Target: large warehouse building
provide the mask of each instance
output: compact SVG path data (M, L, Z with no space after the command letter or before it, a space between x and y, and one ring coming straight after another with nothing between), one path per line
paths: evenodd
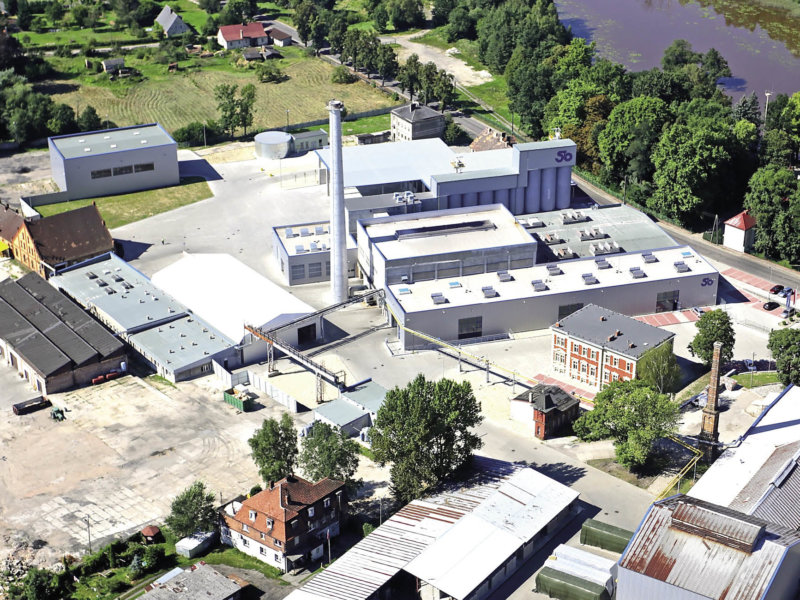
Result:
M48 139L52 176L63 194L60 200L87 198L176 185L180 182L177 155L177 144L158 123L52 137Z

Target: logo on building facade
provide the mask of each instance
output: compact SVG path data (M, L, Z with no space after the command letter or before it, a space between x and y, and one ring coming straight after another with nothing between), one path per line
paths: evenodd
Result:
M707 277L702 280L701 285L702 287L710 286L714 284L714 279L710 278Z
M557 151L555 162L559 163L564 162L571 161L573 157L572 153L565 150Z

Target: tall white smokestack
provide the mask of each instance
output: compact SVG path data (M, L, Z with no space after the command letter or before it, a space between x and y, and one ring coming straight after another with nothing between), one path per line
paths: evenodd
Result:
M330 131L330 140L332 176L332 196L330 225L331 229L331 287L332 299L334 303L347 301L348 295L347 282L346 233L344 207L341 112L344 107L343 101L332 100L328 103Z

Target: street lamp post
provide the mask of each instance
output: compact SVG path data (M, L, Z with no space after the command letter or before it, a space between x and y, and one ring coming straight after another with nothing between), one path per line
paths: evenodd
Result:
M289 114L290 110L288 108L286 111L286 130L288 133L289 125Z
M90 519L87 515L83 519L87 526L88 541L89 549L89 553L91 554L92 552L91 535L90 523Z
M765 127L766 127L766 123L768 111L769 101L770 97L773 93L770 91L765 91L766 101L765 105L764 122Z

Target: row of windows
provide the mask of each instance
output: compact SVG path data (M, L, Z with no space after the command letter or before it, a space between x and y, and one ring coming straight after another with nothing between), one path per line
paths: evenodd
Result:
M586 357L590 358L592 360L597 360L598 355L598 351L591 349L584 345L578 344L572 341L571 346L571 352Z
M302 264L297 265L291 265L290 270L290 276L292 281L306 278L306 265ZM308 264L308 278L322 277L322 263L320 262ZM325 275L330 277L331 270L330 261L325 261Z
M135 173L154 171L154 163L140 163L142 164L127 165L105 169L95 170L91 171L91 178L94 179L125 175Z

